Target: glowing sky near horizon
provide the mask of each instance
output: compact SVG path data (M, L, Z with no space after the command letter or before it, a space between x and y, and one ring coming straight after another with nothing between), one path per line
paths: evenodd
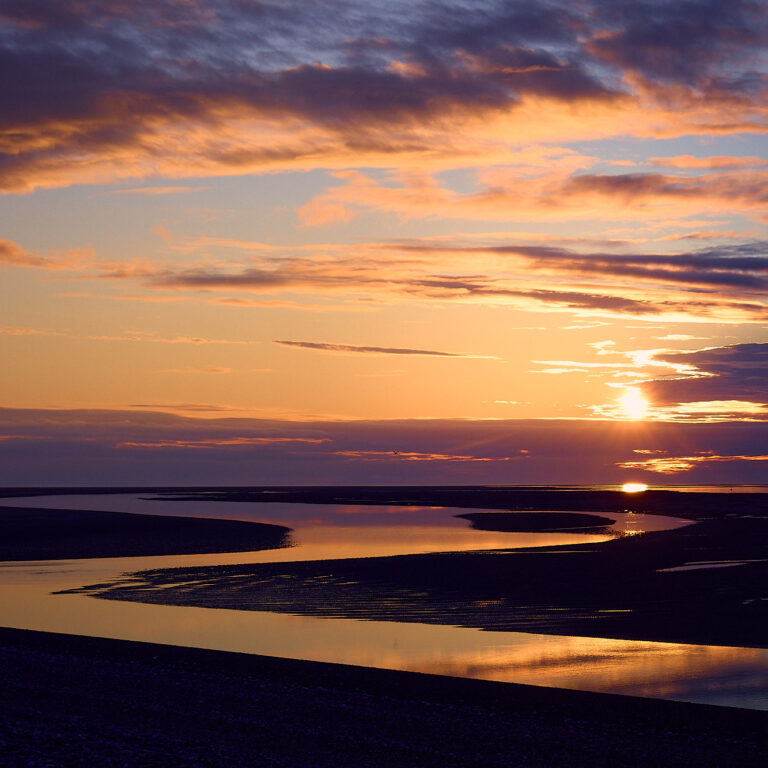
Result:
M0 447L53 437L49 413L105 422L121 413L154 414L110 444L113 450L144 452L148 463L187 443L212 452L284 450L283 439L342 462L442 462L448 477L459 458L508 462L534 454L524 440L498 457L460 441L417 446L404 434L392 448L373 439L335 446L332 433L312 434L311 424L401 419L484 420L604 420L611 423L758 424L768 420L768 145L768 11L765 2L663 1L365 3L336 0L265 2L174 0L0 1L0 354L2 358ZM736 464L754 477L768 447L757 428L747 445L634 444L643 455L616 458L642 471L683 473L708 467L713 479ZM269 419L269 431L228 422L217 435L156 432L162 413L190 419ZM297 438L283 423L308 426Z

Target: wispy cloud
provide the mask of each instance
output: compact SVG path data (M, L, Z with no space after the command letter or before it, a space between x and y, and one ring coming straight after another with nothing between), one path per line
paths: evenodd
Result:
M466 244L415 241L371 243L347 247L338 255L321 246L314 255L294 255L287 247L283 252L249 258L250 264L225 260L215 264L154 267L148 264L106 265L96 274L104 280L141 282L147 289L203 292L197 300L243 306L306 306L283 298L253 300L247 297L215 296L210 293L236 291L276 295L288 292L323 297L330 305L349 311L374 307L365 297L386 301L398 299L475 302L509 304L530 309L543 305L553 310L600 317L624 316L645 320L716 320L722 322L768 321L768 304L765 300L768 272L766 245L760 241L673 253L616 253L566 249L559 246L524 243ZM325 311L326 305L308 302L312 310Z
M435 356L440 357L483 359L500 359L494 356L472 355L432 350L409 348L369 346L322 342L318 342L283 340L273 340L273 343L283 346L335 353L357 353L377 355Z
M127 195L157 196L202 191L208 188L204 186L157 186L153 187L146 187L132 188L112 190L111 194Z
M433 453L389 451L353 450L335 451L333 455L361 459L368 461L394 460L412 462L507 462L519 457L480 457L472 455L464 455ZM522 451L520 455L525 455L528 451Z
M256 343L251 341L209 338L192 336L162 337L152 332L127 331L123 334L111 335L89 335L80 337L91 340L104 341L138 342L168 344L211 345L215 344L230 345L240 345Z
M534 176L515 168L485 170L477 174L477 190L459 193L434 177L410 175L401 178L396 186L357 171L346 171L335 174L341 183L322 192L299 211L306 224L318 224L366 210L392 213L411 218L427 216L461 220L509 221L511 210L518 221L557 221L581 219L634 221L642 223L662 218L704 215L714 210L747 215L761 221L764 214L763 202L768 186L768 171L753 169L728 172L722 171L694 176L643 172L609 174L562 172L554 161L551 167L544 167Z
M83 248L79 249L76 248L50 254L41 254L33 252L10 240L0 239L0 265L58 271L75 270L90 266L96 258L92 250Z
M711 463L756 462L768 462L768 455L718 455L711 451L682 456L672 455L656 456L647 459L619 462L617 466L627 469L634 469L648 471L660 474L671 475L686 472L700 465ZM635 451L640 454L646 451Z
M96 341L140 342L147 343L172 344L211 345L219 344L226 345L237 345L256 344L258 341L250 341L189 336L164 337L158 335L154 332L134 331L126 331L116 334L83 334L63 330L59 331L51 329L6 326L0 328L0 335L21 336L53 336L84 339Z
M198 368L192 367L162 369L157 372L160 373L198 374L225 374L232 373L234 369L228 367L214 366L207 366Z
M712 156L698 157L690 155L680 155L671 157L652 157L649 162L654 165L671 168L696 170L705 169L720 169L729 170L741 168L751 169L763 167L768 165L768 159L757 156Z
M768 281L768 245L762 240L712 245L703 249L667 251L629 251L626 243L615 243L612 250L596 250L587 239L568 247L532 236L531 241L499 242L499 238L384 241L345 246L322 244L295 248L236 241L217 242L216 247L235 248L249 256L200 262L158 265L143 259L120 263L97 259L88 251L71 251L62 256L38 256L7 240L0 249L9 265L73 271L80 277L141 284L146 293L116 293L112 298L139 301L196 301L242 307L287 308L316 312L337 311L358 312L376 310L370 298L386 301L406 299L510 304L525 309L543 305L553 310L594 317L629 316L647 321L658 318L681 321L692 319L743 322L768 320L768 303L765 298ZM215 294L234 292L267 294L264 298ZM183 246L192 250L206 247L206 239ZM314 298L302 301L283 295L288 292Z
M654 338L664 341L679 341L706 340L706 337L696 336L688 334L667 334L663 336L658 336Z
M0 327L0 335L17 336L53 336L64 335L51 329L23 328L25 327L4 326L6 327Z
M46 263L43 258L32 254L14 242L7 240L0 240L0 262L11 265L20 266L42 266Z
M140 441L128 441L117 443L116 448L177 449L206 449L222 447L255 446L289 444L302 444L317 445L331 441L326 438L278 437L224 437L193 440L176 440Z
M206 414L229 415L243 415L247 413L248 409L243 408L223 403L208 403L184 402L170 403L154 402L152 403L131 403L125 406L127 408L145 412L169 412L175 414Z

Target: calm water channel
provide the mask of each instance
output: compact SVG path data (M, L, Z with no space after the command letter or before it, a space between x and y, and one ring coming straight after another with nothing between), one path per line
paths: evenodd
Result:
M768 710L768 650L475 630L461 627L309 617L273 613L142 604L104 600L81 595L53 595L54 591L113 580L126 572L155 568L304 560L445 551L461 551L600 542L611 535L494 533L474 530L454 516L468 509L169 501L151 501L135 495L84 495L3 500L9 506L107 510L251 520L284 524L294 529L291 549L223 554L0 563L0 623L5 626L117 638L484 679L692 701ZM613 515L615 532L668 529L688 524L680 519L636 514Z

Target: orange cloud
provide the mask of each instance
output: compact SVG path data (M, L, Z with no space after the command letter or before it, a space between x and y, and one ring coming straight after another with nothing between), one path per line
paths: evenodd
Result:
M258 343L251 341L178 336L179 337L161 337L152 332L127 331L119 335L98 334L88 335L77 334L65 331L57 331L50 329L26 328L25 327L0 327L0 334L12 336L62 336L99 341L113 341L159 343L164 344L188 344L197 345L220 344L233 344L240 345Z
M251 446L300 443L316 445L331 441L325 438L275 437L223 437L192 440L177 440L139 441L128 441L117 443L116 448L128 448L175 449L182 448L197 449L238 446Z
M689 471L699 465L715 462L724 462L755 461L759 462L768 461L768 455L720 455L710 452L703 452L692 455L684 456L662 456L643 460L618 462L617 466L626 469L635 469L670 475ZM635 451L640 454L645 451Z
M555 160L549 172L532 177L515 168L487 170L478 174L479 191L463 194L439 183L433 177L401 177L397 186L385 184L357 171L346 171L335 174L343 183L321 193L298 211L305 224L313 223L319 216L324 223L330 220L334 211L347 221L353 212L365 210L393 213L405 217L435 217L466 220L509 221L511 211L517 221L557 221L579 219L648 221L653 219L729 212L764 217L764 198L768 192L768 171L749 170L702 175L693 177L654 173L606 174L585 173L579 174L563 173Z
M111 194L130 195L156 196L201 191L207 189L207 187L201 186L157 186L155 187L146 187L122 189L112 190ZM157 227L156 231L164 232L163 227Z
M768 317L765 295L768 284L768 262L763 254L764 244L760 241L711 247L702 251L628 253L620 244L596 251L586 240L573 249L545 243L534 237L531 242L476 242L420 240L367 243L349 246L304 246L300 249L271 247L262 253L259 244L244 243L245 252L254 251L247 259L206 261L200 264L153 266L147 262L104 265L98 276L104 280L143 280L145 287L160 290L205 291L202 301L249 305L268 302L239 298L210 296L211 292L235 290L262 294L301 293L330 298L344 296L347 306L358 307L361 299L404 300L478 301L514 305L530 309L545 305L554 310L586 315L665 319L673 321L714 320L725 322L765 321ZM227 243L224 247L240 249L239 243ZM276 307L287 299L278 298L271 300Z
M195 374L199 373L210 374L227 374L233 372L234 369L226 367L214 366L207 366L209 367L197 368L192 367L180 368L172 368L159 370L158 373L170 373Z
M397 460L413 462L419 462L423 461L430 462L434 461L443 462L487 462L512 461L514 457L478 457L470 455L464 455L433 453L407 452L393 451L349 450L347 451L334 451L333 455L364 459L365 460Z
M42 329L18 327L7 327L0 327L0 335L17 336L53 336L64 335L64 334L48 329Z
M149 332L129 331L119 335L91 335L83 337L91 340L102 341L116 341L139 342L170 344L187 344L198 345L221 344L234 344L239 345L257 343L241 340L219 339L215 339L200 337L187 337L183 336L173 337L161 337Z
M94 260L94 253L89 249L70 249L65 252L43 255L31 252L14 242L9 240L0 239L0 265L15 267L22 267L51 270L68 270L81 269L92 264Z
M704 169L730 170L741 168L751 169L758 168L768 165L768 159L757 156L720 156L698 157L690 155L679 155L671 157L654 157L649 160L650 164L665 167L680 169L691 169L695 170Z

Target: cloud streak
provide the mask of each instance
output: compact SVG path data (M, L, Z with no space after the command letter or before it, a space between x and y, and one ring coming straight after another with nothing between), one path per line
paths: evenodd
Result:
M509 221L512 213L516 221L611 220L633 220L641 222L708 214L714 210L743 214L763 221L768 189L768 172L756 169L724 171L694 176L647 172L613 173L562 172L554 156L548 163L543 157L537 175L511 165L503 169L492 169L477 173L477 190L462 193L455 191L434 177L412 176L399 179L398 186L382 182L357 170L336 173L341 183L319 194L299 211L305 224L320 224L337 219L348 219L360 211L387 212L410 218L425 216L463 220Z
M116 448L145 449L205 449L221 447L244 446L256 446L290 444L298 444L319 445L330 440L326 438L277 437L222 437L197 440L184 440L132 441L127 441L116 444Z
M133 188L113 190L111 194L124 195L131 195L154 196L168 195L201 191L207 189L207 187L201 186L180 186L163 186L149 187Z
M499 359L494 357L462 354L441 351L409 348L388 347L342 344L326 342L318 342L283 340L273 340L273 343L287 347L306 349L323 352L383 355L425 356L440 357L483 359Z
M620 462L617 466L627 469L637 469L664 475L673 475L683 473L703 464L716 463L755 462L768 462L768 455L718 455L713 452L703 452L692 455L684 456L657 456L648 459ZM637 451L641 453L645 451Z
M42 255L28 250L15 242L5 239L0 239L0 264L9 267L18 267L51 270L80 270L91 265L94 260L94 254L88 249L71 249L62 253L55 253L51 255Z
M145 301L189 300L196 292L202 302L235 306L281 307L317 311L370 311L376 308L369 298L506 303L525 309L543 305L555 310L595 316L631 316L639 319L710 320L729 322L768 321L768 244L763 240L727 242L702 249L644 251L624 242L613 243L613 249L597 249L586 240L567 247L531 236L530 241L499 242L499 237L469 241L457 239L370 242L347 246L321 244L297 248L236 241L201 240L177 245L185 256L184 262L159 265L144 259L121 263L97 258L90 252L75 249L60 257L39 256L10 241L0 242L0 260L8 266L69 271L81 279L137 283L150 291L142 295L120 293L113 297ZM213 247L226 251L218 259L207 257L196 265L188 254ZM296 293L325 299L326 304L296 300ZM261 299L230 295L233 291L271 295ZM231 249L241 252L234 258L225 254Z
M350 451L337 451L334 455L360 459L368 461L389 460L396 459L401 461L416 462L481 462L512 461L513 457L480 457L472 455L463 455L432 453L389 451L348 450ZM528 453L523 450L523 454Z
M366 243L343 247L323 245L294 249L251 243L223 243L216 246L239 249L244 256L234 261L225 256L216 264L153 267L147 264L105 265L97 275L104 280L137 281L154 290L244 292L278 295L270 302L287 302L279 294L298 292L330 299L344 296L350 306L371 307L358 301L373 296L382 299L408 298L447 301L493 301L533 309L538 303L557 310L597 316L624 315L638 318L709 319L730 322L767 321L768 245L761 240L715 245L699 250L627 252L627 243L616 243L615 252L594 249L586 240L579 249L535 242L498 242L475 242L419 240ZM247 305L255 302L250 298L203 296L206 301ZM182 245L184 252L206 245Z

